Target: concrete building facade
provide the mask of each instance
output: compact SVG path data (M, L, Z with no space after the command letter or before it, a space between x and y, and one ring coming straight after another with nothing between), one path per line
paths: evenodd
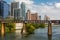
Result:
M13 1L12 3L11 1L11 15L14 19L14 10L15 8L19 8L19 2L17 2Z
M29 10L28 9L26 15L27 17L26 16L27 20L31 20L31 11Z
M38 13L34 13L36 14L31 14L31 20L38 20Z
M39 20L41 20L41 16L39 16Z
M27 13L27 20L39 20L39 18L38 13L31 13L30 9L29 11L28 9L26 15Z
M16 8L15 10L14 8L14 19L16 20L20 20L21 12L20 8Z
M49 16L45 15L44 18L44 20L50 20Z

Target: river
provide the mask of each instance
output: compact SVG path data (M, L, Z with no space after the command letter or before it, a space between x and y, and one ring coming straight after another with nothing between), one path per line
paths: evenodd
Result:
M18 32L12 33L6 33L5 36L1 37L0 35L0 40L51 40L51 39L54 40L60 40L60 26L56 26L52 27L52 37L51 37L48 39L48 35L47 34L48 28L47 27L45 28L36 29L34 32L36 33L30 35L26 37L25 37L21 35L19 30L16 31Z

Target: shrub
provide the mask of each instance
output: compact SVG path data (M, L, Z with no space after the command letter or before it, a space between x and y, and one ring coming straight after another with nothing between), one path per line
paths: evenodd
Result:
M15 24L13 23L8 23L6 26L6 31L8 28L10 32L14 30L11 29L15 29Z
M26 25L27 33L29 34L34 33L34 30L38 28L45 28L45 24L43 23L39 24L35 23L30 24L32 23L27 23Z
M29 34L33 33L35 29L35 27L34 26L30 24L26 24L27 32Z
M43 23L42 23L38 26L41 28L45 28L45 24Z

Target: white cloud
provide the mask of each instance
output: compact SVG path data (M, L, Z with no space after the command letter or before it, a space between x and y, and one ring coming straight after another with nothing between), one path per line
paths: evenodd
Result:
M19 3L24 2L26 3L24 4L33 4L33 1L29 0L14 0L17 2L21 2Z
M34 1L30 0L19 0L20 4L21 2L25 2L26 6L26 9L29 9L33 12L38 12L40 16L41 14L42 18L44 15L48 15L50 18L51 19L55 19L56 20L60 19L60 3L46 3L48 4L43 3L37 4L39 5L34 4Z
M60 9L56 8L54 5L50 6L45 4L46 5L41 6L40 4L40 8L41 12L40 10L41 15L47 15L52 19L60 19L59 16L60 18Z
M55 3L55 6L58 8L60 8L60 3Z
M52 3L50 4L50 3L48 5L47 4L42 3L38 5L32 4L32 5L28 5L27 8L30 8L30 10L34 11L34 12L38 12L40 16L41 15L43 17L44 15L48 15L50 17L50 19L54 20L55 19L55 20L60 20L60 9L58 9L59 8L59 6L57 6L57 5L55 6L55 4L58 4L56 3L54 4ZM57 7L56 7L57 6Z

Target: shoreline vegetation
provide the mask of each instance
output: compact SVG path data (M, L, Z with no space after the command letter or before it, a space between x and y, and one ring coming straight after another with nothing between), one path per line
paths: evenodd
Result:
M25 24L26 26L27 34L33 34L35 29L41 28L45 28L45 24L43 23L40 24L36 23L27 23ZM7 23L9 24L5 24L5 31L6 33L15 32L15 28L16 28L14 23ZM1 30L2 25L1 27L1 21L0 24L0 32Z
M13 23L9 23L5 24L5 33L8 33L16 31L15 30L15 24ZM2 24L1 22L0 25L0 31L1 33Z
M6 32L14 32L15 30L15 24L13 23L9 23L5 25L5 28Z
M45 24L43 23L40 24L36 23L27 23L26 26L27 30L26 28L27 32L27 34L33 34L35 29L41 28L45 28Z

